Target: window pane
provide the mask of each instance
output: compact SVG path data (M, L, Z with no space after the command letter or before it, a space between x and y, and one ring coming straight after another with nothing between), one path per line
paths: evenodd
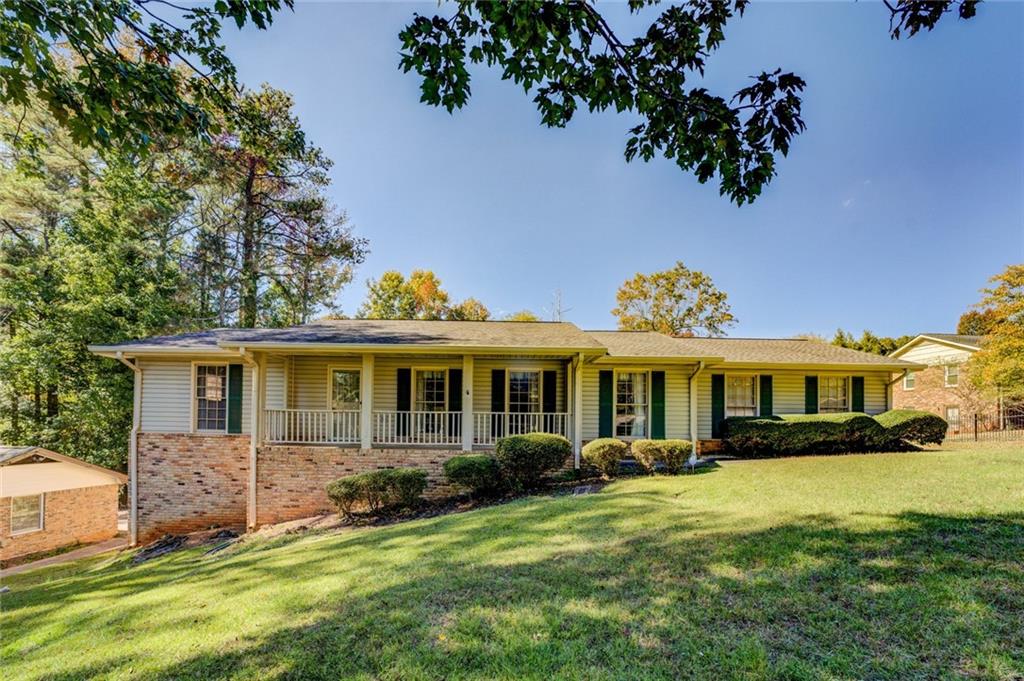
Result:
M196 430L226 431L227 379L227 365L197 365L196 370Z
M616 384L616 400L615 433L617 437L645 437L647 421L647 374L642 372L617 373Z
M532 413L540 411L540 373L533 371L509 371L509 411L515 413Z
M825 413L845 412L848 411L848 402L847 389L848 383L846 377L819 377L819 411Z
M11 532L16 533L42 529L41 515L42 503L42 495L13 497L11 509Z
M332 410L358 410L360 406L360 372L356 370L332 370Z
M444 411L446 394L445 385L445 378L446 372L442 370L426 370L416 372L416 400L415 411Z
M756 379L752 376L729 376L727 382L727 416L756 416L756 392L755 387Z
M948 365L946 368L946 386L954 386L958 385L959 365Z

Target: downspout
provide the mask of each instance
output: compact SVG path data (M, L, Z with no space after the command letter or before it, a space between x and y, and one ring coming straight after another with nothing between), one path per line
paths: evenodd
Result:
M129 530L130 546L134 547L137 543L138 529L138 504L137 500L138 496L137 472L138 468L138 441L141 423L141 407L143 374L140 367L124 358L123 352L119 351L115 354L117 360L132 370L134 379L133 394L133 418L129 441L129 456L128 465L129 481L128 485L129 505Z
M691 456L688 462L691 466L695 464L697 459L698 437L698 418L697 379L699 375L705 369L705 361L698 361L697 368L690 374L688 383L690 415L689 421L690 425L690 437L692 444Z
M904 369L901 374L894 379L886 383L886 407L887 411L893 408L892 402L894 401L891 399L892 387L898 382L906 378L910 371L909 369Z
M244 347L239 347L238 351L244 365L252 370L252 392L250 408L250 423L249 472L248 479L246 524L247 530L254 530L256 526L257 495L256 491L257 479L257 455L259 436L259 414L261 407L259 403L260 385L259 365L251 353L246 351Z

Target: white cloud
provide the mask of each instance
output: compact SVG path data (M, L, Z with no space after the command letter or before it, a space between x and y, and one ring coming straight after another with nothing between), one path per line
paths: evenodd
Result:
M854 198L851 197L846 199L841 202L841 205L843 209L847 209L851 207L854 203Z

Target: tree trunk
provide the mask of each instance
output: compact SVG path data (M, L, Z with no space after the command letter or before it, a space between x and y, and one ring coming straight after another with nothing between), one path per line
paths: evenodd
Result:
M253 191L256 172L256 157L249 157L247 172L244 188L244 208L242 230L242 256L240 286L239 326L245 328L253 328L257 325L258 307L258 256L257 229Z
M47 387L46 404L46 414L48 420L57 416L59 412L59 393L56 385L51 385Z
M20 444L21 440L20 419L20 403L18 391L18 387L12 383L9 397L10 405L11 444ZM13 339L16 333L16 325L12 315L8 320L8 330L10 338Z

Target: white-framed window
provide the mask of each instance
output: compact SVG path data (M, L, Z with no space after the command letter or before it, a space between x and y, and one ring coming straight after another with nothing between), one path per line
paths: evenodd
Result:
M509 370L507 374L508 378L508 411L512 413L536 413L541 411L541 372L534 370Z
M903 381L903 389L906 391L914 390L916 383L916 376L914 372L909 372L904 376Z
M649 394L648 388L649 382L649 373L644 371L625 371L615 373L615 436L623 438L641 438L646 437L648 432Z
M820 413L836 413L849 411L849 376L819 376L819 385L818 405Z
M228 368L227 364L196 364L195 369L195 422L197 431L227 432Z
M959 384L959 364L949 364L944 366L945 378L945 387L957 387Z
M442 412L447 410L447 394L446 385L447 369L416 369L415 374L415 398L414 411L425 412Z
M960 419L960 410L958 406L947 406L945 409L945 418L950 428L955 429L959 429Z
M360 397L361 379L361 373L360 369L338 368L330 368L330 406L331 410L355 411L360 409L361 401Z
M753 375L726 375L726 416L757 416L757 377Z
M42 530L44 526L44 516L45 502L43 493L38 495L11 497L11 518L10 531L12 535L20 534Z

